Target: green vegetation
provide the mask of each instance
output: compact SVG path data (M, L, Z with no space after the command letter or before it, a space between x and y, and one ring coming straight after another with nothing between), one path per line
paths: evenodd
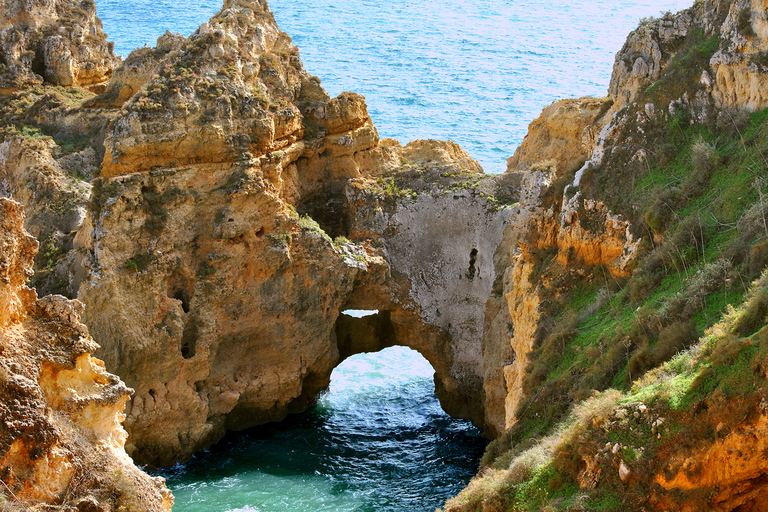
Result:
M182 200L188 196L187 192L182 190L177 187L173 187L159 194L153 187L142 187L142 195L144 199L143 206L149 217L143 226L153 235L158 235L164 230L168 217L168 212L166 208L169 204Z
M303 231L307 231L316 233L320 235L333 245L334 242L331 238L320 226L313 218L308 215L302 215L299 219L299 226Z
M217 270L212 266L206 262L201 262L198 267L197 272L197 276L201 279L206 279L216 274Z
M125 262L125 268L131 271L135 271L140 272L146 270L149 266L155 259L155 255L150 253L148 254L143 254L135 256Z

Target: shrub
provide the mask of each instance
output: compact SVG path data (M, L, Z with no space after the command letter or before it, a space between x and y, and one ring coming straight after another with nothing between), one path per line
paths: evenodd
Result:
M748 110L739 108L725 108L720 112L715 124L715 128L718 133L723 133L730 137L743 131L749 123L751 114Z
M768 266L768 238L766 238L752 246L749 255L749 270L751 275L759 275L766 266Z
M676 321L660 331L658 340L653 344L644 343L629 360L629 371L633 378L639 377L647 371L670 359L680 351L690 346L698 340L698 334L695 325L692 321Z
M667 228L673 216L675 203L677 196L677 189L664 187L656 189L653 194L654 200L652 204L646 212L645 217L646 223L653 233L663 233Z
M749 301L742 313L736 321L732 329L733 333L741 337L747 337L752 335L763 327L768 319L768 295L764 289L754 295Z
M756 35L751 21L752 13L751 8L747 7L740 12L737 21L737 29L739 33L748 37L755 37Z

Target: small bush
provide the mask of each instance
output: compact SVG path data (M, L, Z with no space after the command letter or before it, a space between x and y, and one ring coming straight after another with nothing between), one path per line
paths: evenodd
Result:
M654 154L657 164L662 167L665 167L670 164L677 154L677 149L672 143L665 142L658 145L655 149Z
M750 37L755 37L756 35L751 21L752 13L751 8L747 7L740 12L737 21L737 28L738 32L745 36Z
M698 333L693 321L677 321L666 327L660 333L656 344L643 344L629 360L629 370L633 378L639 377L649 370L670 359L680 351L687 348L697 341Z
M131 271L143 271L147 269L150 264L154 261L155 257L153 254L141 254L143 255L138 255L130 259L125 262L125 268Z
M653 233L663 233L667 228L673 216L676 204L677 194L677 189L664 187L654 191L654 201L646 212L645 217L646 223Z
M734 324L732 332L741 337L747 337L753 335L765 325L768 320L768 294L763 289L751 298L740 316Z
M688 176L683 185L681 192L682 197L687 200L699 195L705 191L705 188L714 170L720 163L720 156L714 145L700 138L691 146L691 156L694 167L694 171Z
M739 108L724 108L719 114L715 123L715 128L718 133L724 134L730 137L742 132L746 128L749 123L751 114L748 110Z
M199 278L204 279L211 277L216 274L216 269L210 265L206 262L201 262L198 267L197 274Z
M749 255L749 267L750 275L759 275L768 265L768 238L766 238L752 246Z

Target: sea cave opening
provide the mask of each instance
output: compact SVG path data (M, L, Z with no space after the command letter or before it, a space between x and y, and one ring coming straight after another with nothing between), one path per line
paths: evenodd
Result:
M176 498L174 509L189 511L283 511L306 510L331 511L373 510L393 512L418 511L440 507L446 499L458 493L475 472L486 443L479 430L468 421L452 418L444 412L435 396L434 369L420 353L404 346L393 346L376 351L350 355L333 370L329 388L319 395L317 405L304 413L289 416L286 420L231 434L210 450L196 455L192 461L163 473Z

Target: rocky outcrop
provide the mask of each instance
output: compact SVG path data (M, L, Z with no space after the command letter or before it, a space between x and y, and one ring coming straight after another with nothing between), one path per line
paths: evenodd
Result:
M731 3L727 16L720 29L721 39L731 42L727 45L723 44L710 60L713 73L702 77L702 81L721 106L731 108L744 108L752 111L764 108L768 103L768 59L768 19L764 16L768 5L764 0L741 0Z
M614 112L644 96L653 95L654 85L663 75L678 74L680 96L665 98L666 104L658 106L674 113L675 105L669 103L698 104L698 111L705 110L705 105L713 102L717 108L738 108L753 111L768 106L765 78L768 65L765 60L768 23L765 18L766 3L761 0L733 0L727 1L705 0L678 14L665 13L661 18L646 20L630 35L621 51L617 55L608 93L614 101ZM685 76L685 71L696 67L698 58L706 59L705 69L694 76ZM699 45L691 52L678 53L678 49L693 39Z
M540 196L554 175L511 173L491 178L457 144L418 140L403 146L392 140L380 141L362 96L349 92L332 99L302 67L297 50L278 28L265 1L231 0L189 39L166 33L154 49L138 49L116 70L103 94L81 98L76 104L35 109L31 121L55 136L6 138L1 170L5 192L30 204L30 226L39 238L54 241L38 263L38 287L77 295L87 306L83 318L102 347L97 354L137 392L127 406L128 453L141 464L170 465L217 441L226 431L278 420L309 405L340 361L358 352L398 344L418 349L435 367L436 392L446 412L472 420L493 436L513 422L522 378L535 333L538 296L528 247L542 247L575 244L564 235L586 215L581 209L559 224L560 204ZM543 116L540 131L528 139L531 150L558 156L561 167L572 167L594 143L588 124L602 118L605 102L585 99L553 106L552 119ZM615 251L599 252L599 233L590 247L569 251L585 261L613 262ZM84 148L62 151L62 134L79 134L89 140ZM342 314L348 308L379 310L379 314L360 321ZM72 169L101 176L93 185L75 181ZM560 154L565 140L578 139L583 146L572 154ZM520 156L520 166L534 166L527 156ZM556 130L565 118L569 128ZM103 155L100 169L92 162Z
M559 100L545 108L540 116L529 125L528 132L521 144L507 161L508 171L527 170L536 164L549 161L555 162L558 169L564 172L575 166L579 166L591 156L600 130L609 120L607 113L612 104L609 99L585 98Z
M64 86L79 86L97 88L105 84L119 61L113 54L113 44L107 42L100 20L96 17L95 2L88 0L84 2L75 2L71 0L35 0L31 1L9 0L2 5L5 15L0 23L0 42L3 68L0 72L3 84L2 89L5 94L21 87L44 82Z
M123 448L127 435L121 425L124 407L132 393L119 378L106 372L103 363L90 355L98 348L79 319L83 311L82 304L57 295L40 298L24 284L32 273L32 260L39 244L23 228L23 214L19 203L0 197L0 355L0 462L4 501L35 510L67 510L75 506L79 510L136 510L169 511L174 500L161 479L149 477L133 465Z
M61 153L52 138L34 138L16 135L6 138L0 145L0 196L11 197L28 206L25 226L31 234L41 242L41 249L36 259L34 285L41 294L57 293L72 297L76 296L79 283L84 276L72 263L74 256L72 252L74 235L84 222L92 186L87 180L97 169L98 163L95 152L91 147L66 155ZM53 158L56 152L60 158Z
M302 67L296 51L263 2L231 1L187 41L167 34L162 48L136 51L114 75L109 90L85 104L90 108L113 107L127 98L107 132L101 178L95 185L88 220L75 236L73 253L86 269L78 295L87 306L84 319L102 348L97 354L137 392L127 408L128 452L139 462L169 466L218 440L225 432L279 419L306 408L329 381L331 371L343 359L358 352L399 343L419 350L435 367L436 392L447 412L485 425L483 333L488 299L499 301L498 250L515 210L519 176L489 177L461 148L450 142L416 141L403 146L392 140L379 141L361 96L347 92L332 100ZM378 309L379 315L360 321L341 314L346 308ZM143 84L155 69L159 75Z
M599 266L606 279L627 277L641 245L628 213L613 211L588 179L593 168L616 156L643 135L642 122L669 120L683 108L698 109L694 119L706 117L730 89L697 73L695 93L650 98L652 84L681 56L676 52L688 38L703 44L739 19L738 5L702 2L682 14L643 23L619 55L608 99L561 100L544 110L502 176L488 176L461 148L450 142L379 140L362 96L349 92L330 99L317 78L307 74L289 37L279 30L265 1L227 0L222 10L190 37L165 34L154 48L134 51L98 96L89 95L75 104L35 109L30 122L52 134L51 138L10 135L0 147L0 191L30 204L30 226L38 237L52 236L63 249L49 272L63 283L59 288L87 304L83 318L102 347L97 354L136 391L127 408L128 453L139 463L168 466L221 439L225 432L281 419L310 405L340 361L357 353L402 344L420 351L435 368L436 392L446 412L472 420L492 438L515 425L525 398L524 381L541 337L542 318L567 276L586 276ZM61 134L82 134L89 143L64 152ZM73 169L89 169L87 176L100 176L92 185L72 183ZM763 104L743 91L734 102L752 108ZM379 311L361 320L343 314L347 308ZM638 149L633 163L647 159L650 149ZM720 76L707 56L708 77ZM753 30L761 30L759 16L751 16ZM60 211L46 205L61 201L68 206ZM33 98L38 107L51 99ZM577 163L590 160L573 176Z

